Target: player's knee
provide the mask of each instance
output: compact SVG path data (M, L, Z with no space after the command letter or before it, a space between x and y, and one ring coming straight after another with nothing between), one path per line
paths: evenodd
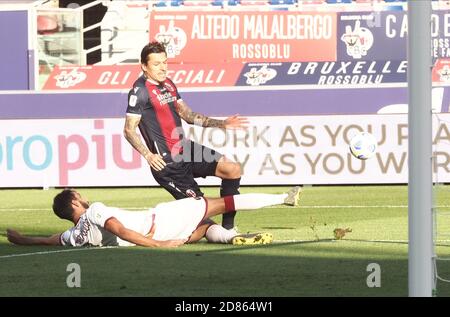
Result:
M241 166L239 163L228 161L222 161L224 162L219 162L219 163L216 170L216 176L217 176L223 179L235 179L240 178L242 173L241 170Z
M236 179L241 177L242 172L241 171L241 167L239 163L233 163L229 164L228 178L232 179Z

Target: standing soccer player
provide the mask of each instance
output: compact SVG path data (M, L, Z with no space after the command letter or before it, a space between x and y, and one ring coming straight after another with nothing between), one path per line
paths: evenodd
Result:
M144 74L136 80L128 95L128 103L124 134L129 143L147 160L155 180L163 187L176 199L189 197L204 196L194 178L210 176L219 176L222 180L220 193L221 197L239 194L241 171L240 165L228 159L221 153L185 138L183 133L181 119L188 123L206 127L212 127L226 129L235 129L244 128L248 123L247 119L236 115L223 120L214 119L195 112L182 100L175 85L167 76L167 56L164 45L157 42L151 42L141 50L141 66ZM234 225L235 211L223 215L222 224L225 229L232 229ZM137 127L145 141L145 145L137 131Z

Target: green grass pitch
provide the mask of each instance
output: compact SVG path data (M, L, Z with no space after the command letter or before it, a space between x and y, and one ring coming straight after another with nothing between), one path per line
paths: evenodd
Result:
M0 190L0 296L199 296L203 297L240 296L408 296L408 269L407 186L326 186L322 187L304 187L300 207L275 206L255 211L238 212L236 220L240 233L265 231L273 233L275 241L272 245L254 246L240 246L209 244L205 241L172 249L149 249L141 247L117 248L79 248L15 246L8 243L5 234L6 228L12 228L28 235L49 235L65 231L72 224L56 218L51 210L52 197L61 190ZM90 189L84 188L79 191L91 201L101 201L108 205L132 209L143 209L172 199L164 190L155 188L132 188ZM445 214L450 208L449 187L435 187L436 203L439 214L437 218L437 255L443 259L450 257L450 215ZM81 288L69 288L65 282L69 274L66 267L71 263L78 263L81 269ZM381 287L368 288L366 280L370 273L367 268L370 263L379 263L381 270ZM289 187L242 187L241 192L282 193ZM438 274L443 278L450 279L450 261L438 260ZM438 281L438 296L450 296L450 284ZM342 240L335 240L333 232L335 228L352 228ZM206 196L217 197L218 188L205 188Z

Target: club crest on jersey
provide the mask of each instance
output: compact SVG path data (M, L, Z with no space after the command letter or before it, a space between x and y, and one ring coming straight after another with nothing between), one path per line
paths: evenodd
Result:
M170 92L174 92L174 88L170 83L166 82L165 81L164 85Z
M186 195L189 197L193 197L195 198L197 196L195 192L191 189L187 189L189 190L186 190Z

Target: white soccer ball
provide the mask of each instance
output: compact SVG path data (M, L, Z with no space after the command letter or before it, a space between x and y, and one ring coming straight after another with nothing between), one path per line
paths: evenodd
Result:
M369 159L371 157L376 153L377 146L377 142L374 136L367 132L360 132L351 138L349 146L350 151L352 155L356 158L363 160Z

